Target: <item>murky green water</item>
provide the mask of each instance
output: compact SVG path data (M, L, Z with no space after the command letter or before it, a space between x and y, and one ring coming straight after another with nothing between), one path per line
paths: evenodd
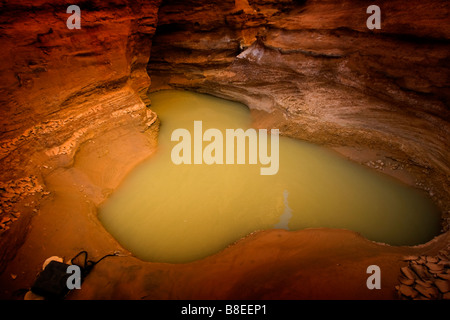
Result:
M343 228L358 232L369 239L394 245L412 245L426 242L439 233L439 213L430 200L414 189L405 186L392 179L346 160L329 150L312 144L283 137L279 139L279 172L275 175L260 175L261 164L174 164L171 159L172 148L179 143L170 141L173 130L180 128L193 129L194 120L203 120L203 130L210 128L222 129L249 128L251 123L249 110L243 105L210 96L180 91L162 91L151 95L152 109L157 112L161 120L158 152L139 166L128 176L120 187L100 208L99 217L104 226L121 244L143 260L175 263L193 261L218 252L237 240L254 231L273 228L282 228L292 230L315 227Z

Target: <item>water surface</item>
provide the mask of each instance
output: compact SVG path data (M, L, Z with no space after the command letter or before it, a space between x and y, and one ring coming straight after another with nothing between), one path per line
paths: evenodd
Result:
M251 164L174 165L171 159L171 150L179 142L171 142L172 131L179 128L193 129L194 120L203 120L203 130L210 128L224 129L251 128L250 112L244 105L210 96L190 92L169 90L151 94L152 108L160 117L161 123L158 152L133 170L118 189L100 208L99 217L104 226L121 244L140 258L148 261L177 263L193 261L218 252L237 240L254 231L275 228L294 230L315 227L342 228L358 232L368 239L394 245L413 245L426 242L439 233L439 212L429 199L420 192L388 177L346 160L328 149L286 137L279 137L279 172L275 175L260 175L261 164Z

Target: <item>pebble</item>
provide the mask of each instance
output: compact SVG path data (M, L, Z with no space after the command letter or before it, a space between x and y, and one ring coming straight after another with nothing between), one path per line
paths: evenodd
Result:
M419 277L419 278L424 279L428 278L428 276L427 271L425 267L421 265L411 265L411 266L414 271Z
M409 279L414 280L416 278L413 272L407 267L402 267L401 270L404 275Z
M405 277L400 277L399 281L403 284L407 285L408 286L409 286L415 283L414 279L410 279Z
M407 256L402 259L405 261L413 261L418 259L418 256Z
M433 282L428 280L426 281L424 281L417 279L416 278L415 283L427 288L432 287Z
M434 283L441 293L446 293L450 291L450 281L443 280L439 279L437 279Z
M438 274L442 272L444 270L433 270L429 269L429 272L433 274Z
M398 290L400 294L401 294L407 297L411 298L415 298L418 294L418 292L413 289L409 286L404 285L400 285Z
M441 273L437 274L438 277L445 280L449 280L450 282L450 274L444 273Z
M401 299L428 300L432 300L443 299L450 300L450 266L449 255L447 251L441 250L438 255L434 256L409 256L403 257L403 261L408 261L408 266L400 267L401 275L399 279L400 284L395 287Z
M3 217L1 221L0 220L0 224L6 224L11 221L11 218L9 217Z
M430 299L434 299L438 297L438 292L436 288L434 287L425 287L419 284L418 283L415 287L416 290L424 296Z
M441 271L445 268L443 267L445 266L437 264L433 263L428 263L425 265L429 268L428 269L435 271Z
M417 264L424 264L426 262L426 258L422 256L421 255L417 261L416 260Z

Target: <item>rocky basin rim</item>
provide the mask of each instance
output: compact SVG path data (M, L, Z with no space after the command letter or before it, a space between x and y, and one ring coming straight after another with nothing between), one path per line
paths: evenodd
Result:
M450 241L449 221L450 207L448 148L448 63L450 28L449 24L450 2L412 0L407 8L402 1L380 1L384 17L381 31L371 32L365 27L366 9L350 1L317 1L225 0L212 7L210 1L130 1L105 4L94 0L83 12L82 29L75 33L66 27L63 1L21 3L11 0L5 6L0 22L4 35L0 40L5 56L0 63L1 76L0 159L0 299L23 299L47 257L60 256L66 261L84 249L94 259L119 250L126 256L108 258L101 262L86 279L81 290L70 292L69 299L447 299L445 282ZM442 233L426 243L415 246L391 246L370 241L351 231L321 228L295 231L271 230L254 232L220 252L201 260L185 264L146 263L134 257L107 232L97 218L97 208L120 184L126 175L157 149L159 119L152 109L147 92L174 88L210 94L243 103L250 108L255 128L280 128L280 134L325 146L356 162L393 177L428 194L442 212ZM381 266L382 285L380 290L368 290L366 267L373 264Z
M114 141L111 137L121 137L108 147L110 153L123 154L123 146L137 145L148 143L148 136L152 137L152 146L147 151L155 151L158 126L155 122L144 134L140 128L137 133L134 125L124 128L110 130L99 137L94 137L80 145L75 154L73 163L62 168L49 168L42 176L48 195L39 201L39 210L28 228L28 234L16 258L8 266L1 279L16 288L26 288L32 281L44 258L54 255L62 256L67 260L80 249L87 249L94 256L100 256L105 253L119 251L129 256L129 261L125 264L122 257L117 266L115 261L107 262L114 264L113 271L107 267L108 281L115 278L118 283L122 282L123 273L130 268L140 270L137 274L153 272L155 267L160 272L175 272L180 281L188 281L187 276L197 278L192 266L213 265L234 254L241 256L239 252L243 245L256 248L253 258L260 259L262 254L258 238L267 244L268 238L273 242L272 247L277 244L275 235L285 232L278 230L256 231L210 257L192 263L184 264L185 270L176 270L184 266L146 262L132 257L131 253L119 245L104 229L96 218L97 208L120 184L123 178L137 165L151 155L144 153L139 161L135 159L126 162L126 167L122 166L120 174L109 178L111 180L106 192L100 193L87 181L84 172L90 172L89 167L95 159L95 169L102 171L103 179L108 176L109 169L118 164L111 158L99 158L98 152L93 152L95 145L107 146L107 141ZM320 228L289 232L293 245L297 240L300 248L303 241L316 233L322 236L317 243L308 243L312 247L328 246L326 235L330 233L338 237L338 243L349 238L365 247L361 256L371 256L376 252L380 255L384 248L394 252L389 254L389 258L383 257L382 261L390 261L384 268L394 272L390 259L394 258L397 266L405 255L435 255L441 250L445 250L449 235L444 233L424 244L407 247L394 247L368 240L349 230L337 230ZM110 297L103 290L97 291L100 285L97 281L107 279L97 275L100 279L84 282L83 291L75 292L69 297L75 299L85 299ZM61 211L72 205L77 208L76 214L84 217L82 222L77 221L69 225L64 219L74 219L66 215L61 219ZM373 158L373 150L367 150L367 154L358 150L353 156L360 160L376 162L380 154ZM206 298L201 291L191 295L188 290L181 296L191 298ZM119 298L134 299L138 297L129 291L126 295L119 294ZM45 243L41 256L35 254L39 243ZM352 159L352 150L339 151ZM396 297L394 291L388 292L383 297L392 298ZM68 236L79 232L80 228L84 228L83 233L75 237ZM22 267L24 262L33 266L32 270ZM346 259L337 258L336 263L340 266ZM48 241L42 241L42 230L46 230L45 235ZM394 170L393 176L400 174L402 178L402 170ZM54 231L45 226L51 222L55 227ZM174 291L169 295L166 291L164 298L173 298ZM297 252L297 259L308 259ZM221 298L232 298L232 296L216 294ZM78 183L67 185L68 178ZM347 250L338 245L337 252ZM24 199L22 205L34 200ZM299 250L291 247L286 252ZM283 243L276 249L282 251ZM368 264L366 257L361 264ZM406 176L411 178L411 172L407 172ZM297 292L299 298L306 298ZM362 268L357 263L355 269ZM392 290L397 285L393 281ZM79 205L80 200L86 203ZM247 298L253 296L249 292ZM162 287L170 284L161 284ZM153 298L162 298L157 295ZM319 298L323 296L317 293Z

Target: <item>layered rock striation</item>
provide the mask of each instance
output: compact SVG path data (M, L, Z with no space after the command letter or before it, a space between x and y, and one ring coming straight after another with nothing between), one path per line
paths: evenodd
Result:
M1 102L0 133L0 191L1 203L0 220L5 222L1 229L0 261L9 260L24 238L32 215L37 212L38 204L43 192L49 193L45 186L44 177L56 168L71 166L80 146L90 139L130 123L140 130L146 130L156 121L156 115L148 109L143 101L150 82L146 69L151 47L151 39L156 29L159 1L84 1L74 2L81 7L81 29L69 29L66 24L68 18L66 1L7 1L0 4L0 24L2 31L0 42L3 54L0 63L0 98ZM13 187L20 182L32 178L34 182L28 189L41 185L40 189L26 196L38 197L27 207L20 206L18 199L24 199L24 190ZM18 224L12 223L13 219L18 219Z
M167 0L163 1L148 70L153 82L151 90L163 88L184 88L203 92L242 102L249 106L259 120L254 125L279 128L282 134L331 146L346 146L362 149L368 148L381 151L398 166L405 167L416 177L416 184L434 197L444 213L444 226L448 224L449 210L449 144L449 70L450 5L444 1L416 1L405 3L401 1L378 1L382 16L381 29L369 30L366 25L368 1L222 1L218 4Z
M257 127L279 128L282 134L357 153L372 149L383 155L383 159L366 159L366 164L380 170L403 168L413 176L415 184L429 193L443 212L443 231L447 231L450 207L449 166L449 102L450 4L445 1L378 1L382 14L381 30L368 30L366 25L368 1L258 0L189 1L175 0L74 1L81 9L81 29L71 30L66 25L68 4L60 0L12 1L0 2L0 44L3 54L0 63L0 298L18 298L14 293L30 286L45 259L55 255L70 258L83 249L98 257L116 250L126 252L102 227L96 217L96 209L118 185L125 174L155 150L158 127L157 115L151 110L147 92L168 88L180 88L203 92L245 103L251 110ZM396 298L395 288L405 255L436 256L442 248L448 251L449 233L444 233L427 244L413 248L391 247L371 242L350 231L321 229L290 232L271 230L251 235L215 256L187 265L152 264L128 256L99 266L101 273L91 276L72 298L152 298L327 298ZM365 268L370 264L380 264L385 275L382 290L368 292L362 284L367 278ZM448 293L438 288L440 297Z

